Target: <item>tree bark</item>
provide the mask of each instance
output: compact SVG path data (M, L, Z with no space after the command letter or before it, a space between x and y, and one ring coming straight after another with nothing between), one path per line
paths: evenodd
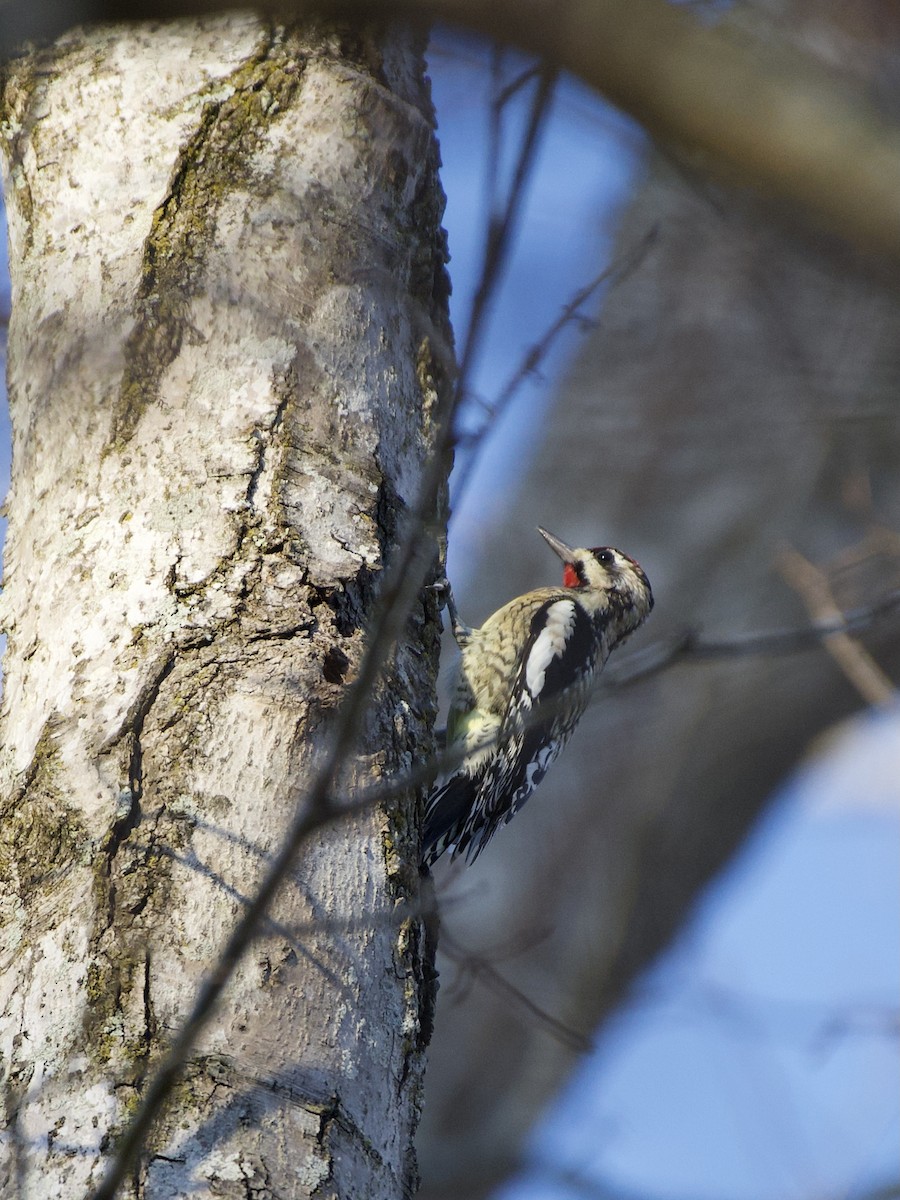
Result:
M427 458L450 340L436 146L418 39L395 29L282 28L242 15L189 22L77 31L8 65L1 98L13 292L8 364L14 443L2 617L7 636L0 764L0 1032L7 1125L0 1160L2 1195L78 1197L96 1181L148 1073L277 845L360 654L380 572ZM413 1149L431 1000L418 919L414 795L324 829L309 842L253 954L241 964L131 1184L131 1195L398 1197L415 1189ZM417 607L345 775L348 786L395 771L430 750L436 646L433 608Z

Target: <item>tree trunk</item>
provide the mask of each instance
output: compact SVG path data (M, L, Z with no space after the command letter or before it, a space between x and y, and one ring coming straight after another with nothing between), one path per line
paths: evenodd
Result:
M248 16L78 32L8 65L1 104L14 297L8 364L14 443L2 621L8 635L0 765L1 1033L7 1126L0 1164L1 1194L74 1198L94 1184L151 1068L277 845L359 655L379 573L432 442L434 401L449 342L436 146L418 39L396 30L280 29ZM429 1007L419 923L406 909L418 892L413 795L347 820L310 840L253 953L240 966L132 1182L130 1195L397 1197L415 1190L414 1134ZM390 773L430 748L436 646L433 611L417 607L347 774L348 784Z

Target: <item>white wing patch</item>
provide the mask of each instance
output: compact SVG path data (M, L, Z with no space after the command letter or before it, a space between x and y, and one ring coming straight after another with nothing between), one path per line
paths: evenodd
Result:
M562 655L575 626L576 614L575 603L566 599L557 601L550 605L546 612L546 621L543 629L534 642L526 664L525 683L533 699L539 697L544 686L547 669L553 659Z

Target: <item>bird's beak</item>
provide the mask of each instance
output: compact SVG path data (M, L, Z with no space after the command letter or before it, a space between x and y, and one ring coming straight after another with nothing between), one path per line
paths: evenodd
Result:
M538 527L538 531L543 537L548 544L564 563L572 563L574 559L574 550L559 539L541 527Z

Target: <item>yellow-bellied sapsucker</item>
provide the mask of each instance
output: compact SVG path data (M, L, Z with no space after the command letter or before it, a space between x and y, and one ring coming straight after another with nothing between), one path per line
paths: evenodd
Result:
M508 822L531 794L566 743L586 706L593 681L613 649L642 623L653 607L652 591L644 571L634 559L614 548L573 549L543 529L538 530L564 563L563 586L535 589L502 606L477 630L460 622L448 583L442 583L455 639L462 653L447 725L447 750L458 748L464 755L461 764L434 787L426 803L422 862L430 867L449 847L472 863L502 823Z

